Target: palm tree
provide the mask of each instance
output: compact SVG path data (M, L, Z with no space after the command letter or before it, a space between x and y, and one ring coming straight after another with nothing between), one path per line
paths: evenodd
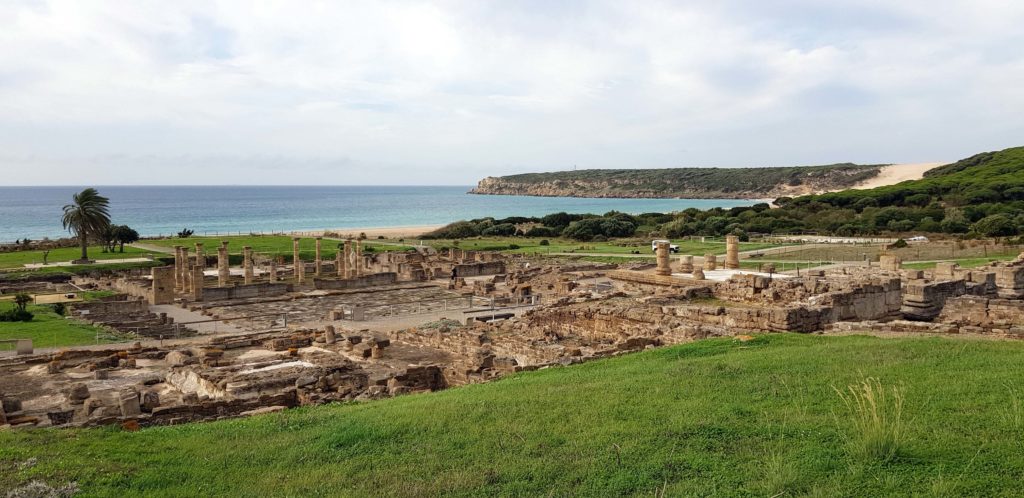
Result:
M95 188L87 188L73 196L73 203L63 207L62 223L64 228L75 234L79 241L81 248L81 261L88 261L87 250L89 236L101 233L110 225L110 218L108 210L109 199L101 196Z

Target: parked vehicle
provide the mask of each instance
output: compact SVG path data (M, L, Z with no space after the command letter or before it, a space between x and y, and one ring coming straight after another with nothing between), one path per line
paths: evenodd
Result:
M656 253L658 243L663 242L669 243L670 253L679 253L679 245L671 244L669 240L661 239L652 241L652 251Z

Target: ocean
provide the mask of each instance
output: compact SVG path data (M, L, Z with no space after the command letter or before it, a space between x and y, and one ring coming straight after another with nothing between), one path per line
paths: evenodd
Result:
M754 204L753 200L705 199L616 199L475 195L466 194L471 186L105 186L95 188L110 200L111 222L131 226L144 236L171 235L184 228L193 229L197 235L282 231L310 231L330 229L434 225L482 217L539 216L562 211L573 213L603 213L614 210L632 214L677 211L689 208L731 207ZM0 187L0 242L9 242L27 237L34 240L67 236L60 223L62 208L81 187Z

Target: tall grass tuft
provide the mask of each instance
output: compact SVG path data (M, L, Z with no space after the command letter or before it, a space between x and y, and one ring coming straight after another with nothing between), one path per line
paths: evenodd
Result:
M857 384L849 385L844 391L832 386L846 407L846 416L853 429L848 440L851 453L867 462L874 461L888 462L898 455L906 441L905 424L903 418L903 409L905 397L903 386L895 386L887 390L877 378L869 377Z

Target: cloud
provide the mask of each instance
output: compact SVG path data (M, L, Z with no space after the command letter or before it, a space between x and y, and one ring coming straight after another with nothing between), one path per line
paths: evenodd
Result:
M1017 145L1024 131L1024 51L1024 4L992 0L933 2L724 0L720 2L405 2L98 2L50 1L0 2L0 167L8 184L231 183L312 184L468 184L485 175L584 167L748 166L790 164L954 160L974 152Z

